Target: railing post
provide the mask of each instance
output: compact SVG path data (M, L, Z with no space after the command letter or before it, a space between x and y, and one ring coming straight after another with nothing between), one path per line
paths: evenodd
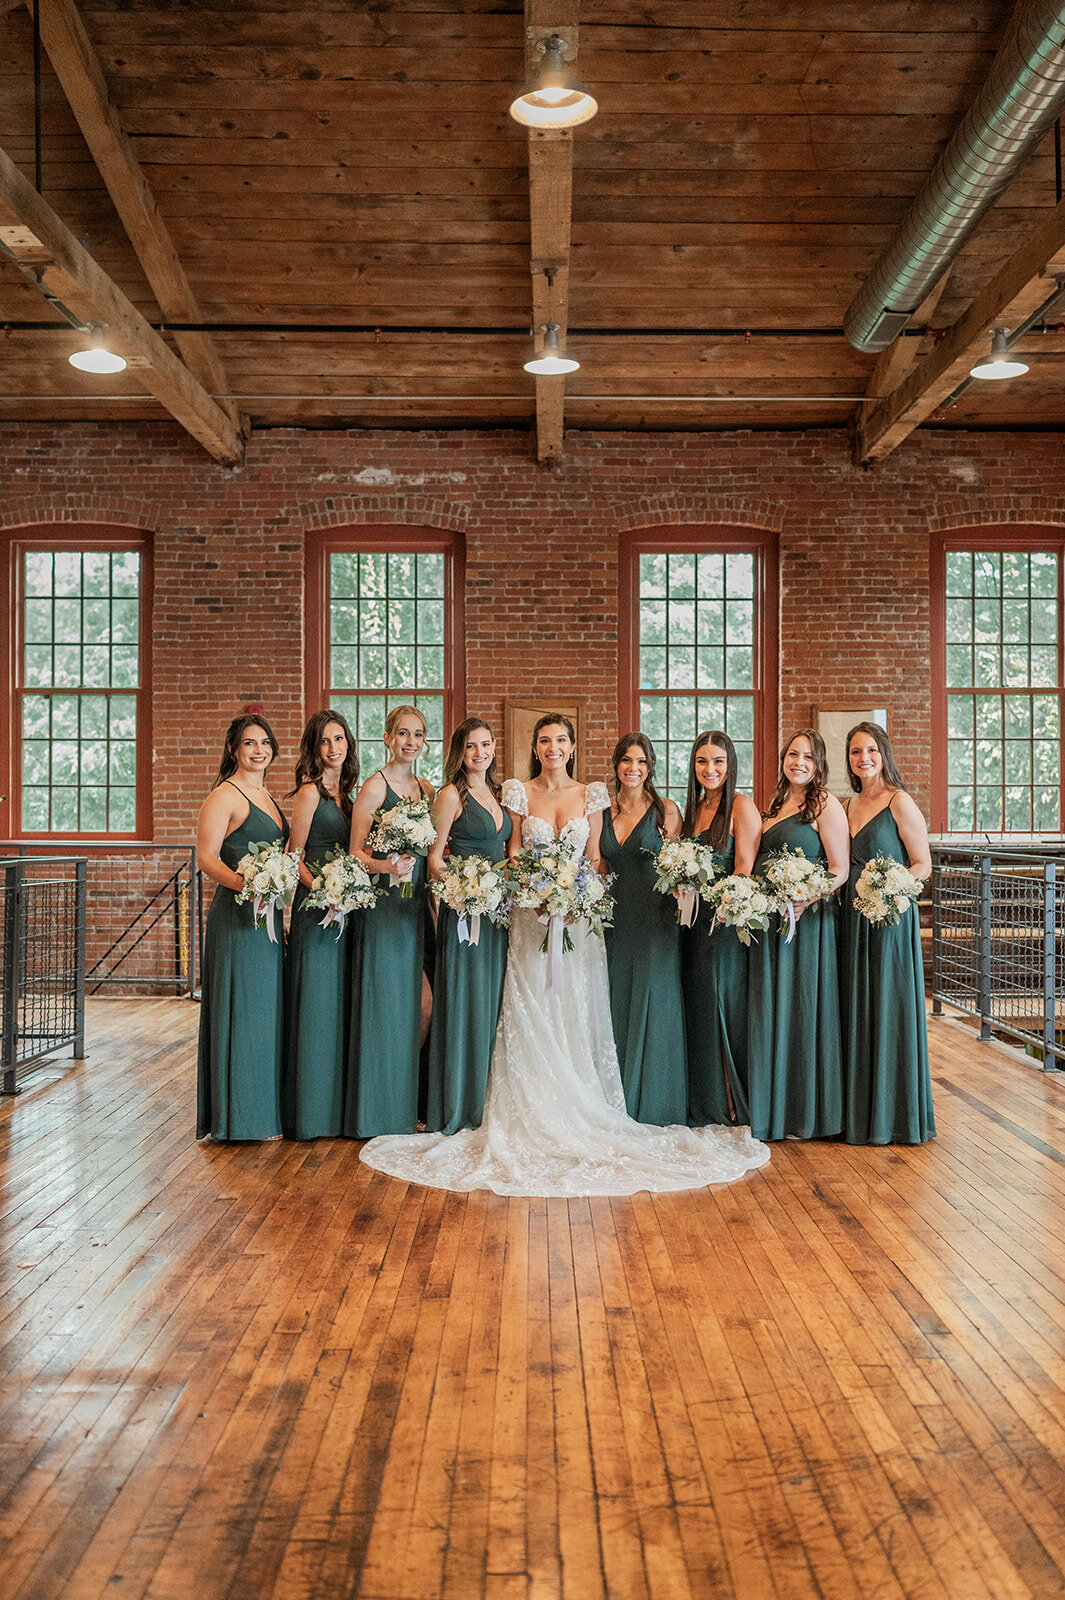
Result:
M190 999L194 997L198 978L199 934L199 879L196 844L190 846L189 861L189 878L188 961L189 995Z
M932 1011L935 1016L942 1015L941 982L941 970L942 956L941 947L942 929L941 906L942 874L942 863L938 853L933 857L932 886Z
M1060 1072L1056 1052L1056 953L1057 925L1056 910L1057 902L1056 865L1048 862L1044 868L1044 894L1043 898L1044 922L1043 974L1044 978L1043 1057L1043 1070L1049 1072Z
M85 985L86 963L87 907L87 860L82 858L76 861L75 912L75 1034L73 1046L73 1057L78 1060L85 1060Z
M990 1017L991 1005L991 857L986 855L980 858L980 921L978 987L978 1008L980 1019L980 1038L989 1039L991 1035Z
M18 1034L18 977L21 961L21 941L19 937L19 904L23 867L17 862L10 862L5 869L3 918L4 922L3 1002L2 1040L0 1040L0 1091L7 1096L17 1093L16 1077Z

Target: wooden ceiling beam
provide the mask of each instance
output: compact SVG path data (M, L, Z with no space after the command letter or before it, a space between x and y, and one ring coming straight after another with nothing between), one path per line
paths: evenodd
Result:
M978 355L987 354L989 332L994 326L1018 327L1052 294L1054 269L1065 272L1065 200L1052 209L1009 257L960 319L890 394L869 403L857 426L853 459L859 464L871 464L886 457L965 380Z
M5 152L0 148L0 241L10 258L34 278L45 293L57 299L85 324L106 323L109 344L123 356L140 383L222 464L237 464L243 459L243 440L237 427L20 172Z
M111 98L101 66L73 0L39 0L39 22L42 43L157 301L164 321L200 323L203 319L180 260ZM187 366L235 424L239 423L237 408L227 397L230 385L211 337L201 334L175 334L175 341ZM32 14L34 0L25 0Z
M530 261L535 349L542 348L542 327L555 322L564 347L568 320L568 300L572 210L572 131L545 132L528 130L530 226ZM567 66L572 66L577 52L579 0L525 0L525 47L527 79L536 77L543 59L537 47L542 40L556 33L567 41ZM537 459L549 464L561 458L564 435L565 376L536 376Z

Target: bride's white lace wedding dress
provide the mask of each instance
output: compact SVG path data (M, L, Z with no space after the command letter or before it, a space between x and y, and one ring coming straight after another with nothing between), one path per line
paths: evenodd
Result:
M627 1116L612 1030L604 941L580 923L570 929L574 948L564 956L562 994L547 992L547 957L540 952L545 930L534 912L519 909L512 914L504 993L481 1128L456 1133L385 1136L372 1139L361 1150L361 1159L375 1169L421 1185L462 1192L483 1188L504 1195L545 1196L623 1195L637 1192L681 1190L734 1181L769 1160L770 1151L744 1128L660 1128L640 1124ZM530 816L524 785L512 779L504 786L503 804L522 818L522 842L550 842L555 836L547 820ZM610 804L604 784L587 787L584 816L566 823L558 838L576 856L584 850L589 836L588 816Z

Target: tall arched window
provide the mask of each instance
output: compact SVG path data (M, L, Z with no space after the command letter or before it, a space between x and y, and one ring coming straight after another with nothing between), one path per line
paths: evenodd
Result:
M960 531L935 536L931 554L933 718L933 827L939 831L1036 833L1061 830L1064 814L1061 763L1063 672L1062 602L1065 530L1035 527Z
M355 734L363 776L381 763L384 753L381 738L386 711L398 704L415 703L426 717L431 745L419 771L435 783L441 782L444 737L461 717L464 683L462 640L462 545L458 535L418 527L365 526L310 534L307 543L307 712L328 706L343 712Z
M8 767L6 832L15 838L151 838L150 644L151 548L148 536L119 529L65 526L60 531L23 530L6 537L10 589L14 602L7 648L13 690L3 738Z

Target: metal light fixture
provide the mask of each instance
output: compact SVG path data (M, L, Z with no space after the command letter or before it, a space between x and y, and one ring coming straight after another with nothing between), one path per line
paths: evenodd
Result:
M105 324L98 323L93 325L88 348L71 354L69 360L71 365L84 372L101 375L118 373L127 367L125 359L109 350L104 342Z
M541 130L556 130L572 128L590 120L597 113L598 103L583 87L568 82L564 64L567 47L565 40L556 34L538 42L536 49L545 56L540 73L509 106L510 115L525 127Z
M566 355L559 342L559 324L549 323L543 326L543 345L540 353L532 357L524 363L524 370L535 375L547 376L560 375L579 370L580 363Z
M1008 339L1009 329L999 327L993 330L990 359L974 365L970 372L972 378L984 380L998 380L1022 375L1030 370L1023 361L1011 356Z

